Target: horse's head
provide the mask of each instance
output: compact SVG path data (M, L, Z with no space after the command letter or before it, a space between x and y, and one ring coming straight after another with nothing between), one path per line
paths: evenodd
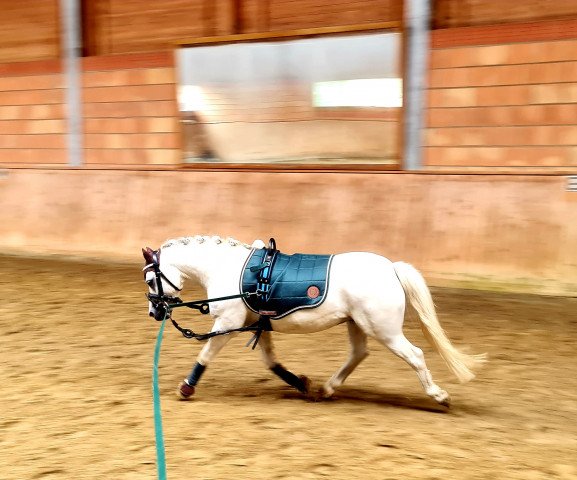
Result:
M161 268L160 249L155 251L148 247L142 249L145 265L143 269L144 279L149 288L149 292L147 296L149 300L149 315L160 321L164 319L167 312L167 303L173 303L181 301L176 294L182 289L183 277L179 269L169 262L163 262Z

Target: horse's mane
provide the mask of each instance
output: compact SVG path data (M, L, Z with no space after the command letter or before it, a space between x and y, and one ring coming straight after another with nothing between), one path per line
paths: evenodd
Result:
M247 249L253 248L249 244L243 243L231 237L228 237L224 239L219 236L197 235L193 236L181 237L168 240L160 247L163 249L178 245L187 245L195 243L198 244L211 243L215 245L226 245L234 247L241 246Z

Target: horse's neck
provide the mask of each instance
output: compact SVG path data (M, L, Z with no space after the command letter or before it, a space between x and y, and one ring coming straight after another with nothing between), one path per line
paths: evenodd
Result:
M187 247L181 247L179 253L175 252L174 265L193 282L202 286L203 288L208 289L215 280L219 282L222 277L231 278L238 277L247 258L251 250L245 248L241 246L215 245L195 245Z

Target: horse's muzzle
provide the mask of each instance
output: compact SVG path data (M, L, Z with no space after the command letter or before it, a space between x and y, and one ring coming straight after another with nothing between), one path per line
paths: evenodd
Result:
M165 317L167 313L167 309L165 305L161 304L157 305L155 305L151 303L149 306L149 316L153 317L155 320L160 321L164 320Z
M173 304L182 303L182 300L178 297L169 297L165 296L161 297L151 294L148 294L147 297L149 300L149 316L154 318L158 321L162 321L168 316L169 304Z

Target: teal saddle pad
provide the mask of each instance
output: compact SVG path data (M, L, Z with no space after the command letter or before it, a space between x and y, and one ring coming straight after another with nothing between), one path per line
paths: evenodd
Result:
M277 319L301 309L318 307L325 299L328 287L330 267L333 255L321 255L299 254L288 255L277 252L272 268L269 296L267 300L255 295L243 299L248 308L257 313L269 316L273 319ZM253 250L246 261L241 275L240 284L241 293L256 293L259 273L251 271L251 267L256 268L263 263L267 250L267 248Z

